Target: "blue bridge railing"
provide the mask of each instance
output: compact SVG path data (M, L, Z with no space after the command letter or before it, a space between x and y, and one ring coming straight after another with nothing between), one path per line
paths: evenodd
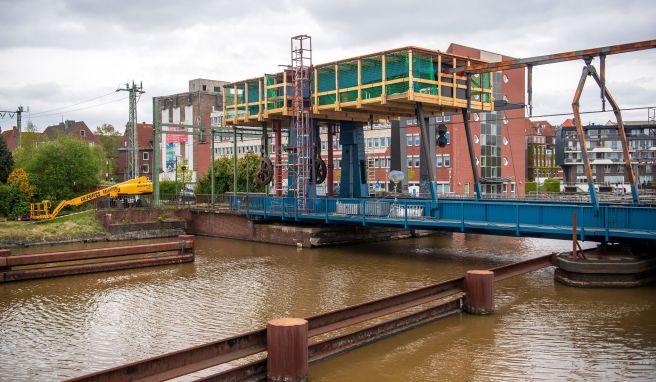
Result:
M629 239L656 241L656 207L610 204L598 207L585 203L559 202L491 200L440 199L435 201L422 199L364 198L328 198L322 197L306 200L304 205L300 200L290 197L279 197L251 194L229 196L230 209L239 213L269 220L288 220L327 223L398 226L405 228L414 228L509 235L566 238L572 238L572 214L577 213L577 232L581 240L608 241L619 241Z

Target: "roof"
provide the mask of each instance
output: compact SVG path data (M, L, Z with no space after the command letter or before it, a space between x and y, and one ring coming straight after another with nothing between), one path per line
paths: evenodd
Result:
M48 138L52 140L63 134L71 134L77 137L84 138L83 140L96 144L100 144L100 142L89 128L84 121L74 121L68 120L55 125L47 126L43 133L48 136ZM73 134L77 131L79 131L84 129L85 133L84 137L81 137L77 134Z
M564 127L575 127L573 119L567 119L559 126Z

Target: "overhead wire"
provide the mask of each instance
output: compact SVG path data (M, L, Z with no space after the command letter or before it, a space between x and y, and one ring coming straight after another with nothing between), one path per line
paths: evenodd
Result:
M35 113L30 113L30 116L34 116L52 112L65 109L76 106L93 101L98 99L103 98L116 93L116 91L111 91L113 92L108 93L98 96L85 100L74 103L73 104L61 107L50 109Z
M36 119L48 117L55 115L57 115L69 113L77 111L89 109L101 106L126 100L128 96L121 98L98 104L83 107L79 108L46 114L45 114L37 116L36 117L30 116L30 118Z

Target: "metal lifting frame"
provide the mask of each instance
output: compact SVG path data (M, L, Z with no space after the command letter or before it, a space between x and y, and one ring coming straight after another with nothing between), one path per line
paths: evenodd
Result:
M574 113L574 118L582 148L584 164L592 204L593 203L597 209L599 205L597 200L588 157L578 104L585 81L588 75L592 76L600 87L602 104L602 108L605 112L605 101L607 97L610 102L617 120L618 129L624 155L625 165L631 187L633 203L639 204L637 189L637 181L633 171L626 135L619 107L605 85L605 59L607 55L618 54L656 48L656 40L647 40L645 41L581 50L527 58L507 60L494 63L485 63L453 68L448 71L452 73L465 72L467 76L467 87L466 92L467 108L462 110L470 157L476 190L477 199L481 199L479 178L474 157L469 124L469 113L471 109L471 74L500 71L522 68L528 68L528 81L527 88L529 117L532 117L532 72L533 66L583 59L586 63L572 104ZM591 62L594 57L599 57L601 76L598 75Z
M639 204L639 199L637 189L636 178L634 174L625 131L620 109L615 100L605 85L605 79L602 72L601 78L592 64L592 57L586 57L579 84L576 90L572 105L574 116L574 121L580 141L585 173L587 179L592 203L598 208L599 204L596 195L592 173L587 151L585 134L582 124L580 115L579 102L587 77L591 75L601 89L602 99L607 98L612 108L617 120L618 133L621 141L626 171L631 188L632 199L634 204ZM605 55L600 58L605 71Z

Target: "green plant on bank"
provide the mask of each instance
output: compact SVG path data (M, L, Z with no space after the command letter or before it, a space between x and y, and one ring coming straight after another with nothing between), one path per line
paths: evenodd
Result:
M104 230L93 211L86 211L78 214L63 216L52 220L40 222L14 221L0 222L0 241L36 241L72 239L91 235L104 232Z

